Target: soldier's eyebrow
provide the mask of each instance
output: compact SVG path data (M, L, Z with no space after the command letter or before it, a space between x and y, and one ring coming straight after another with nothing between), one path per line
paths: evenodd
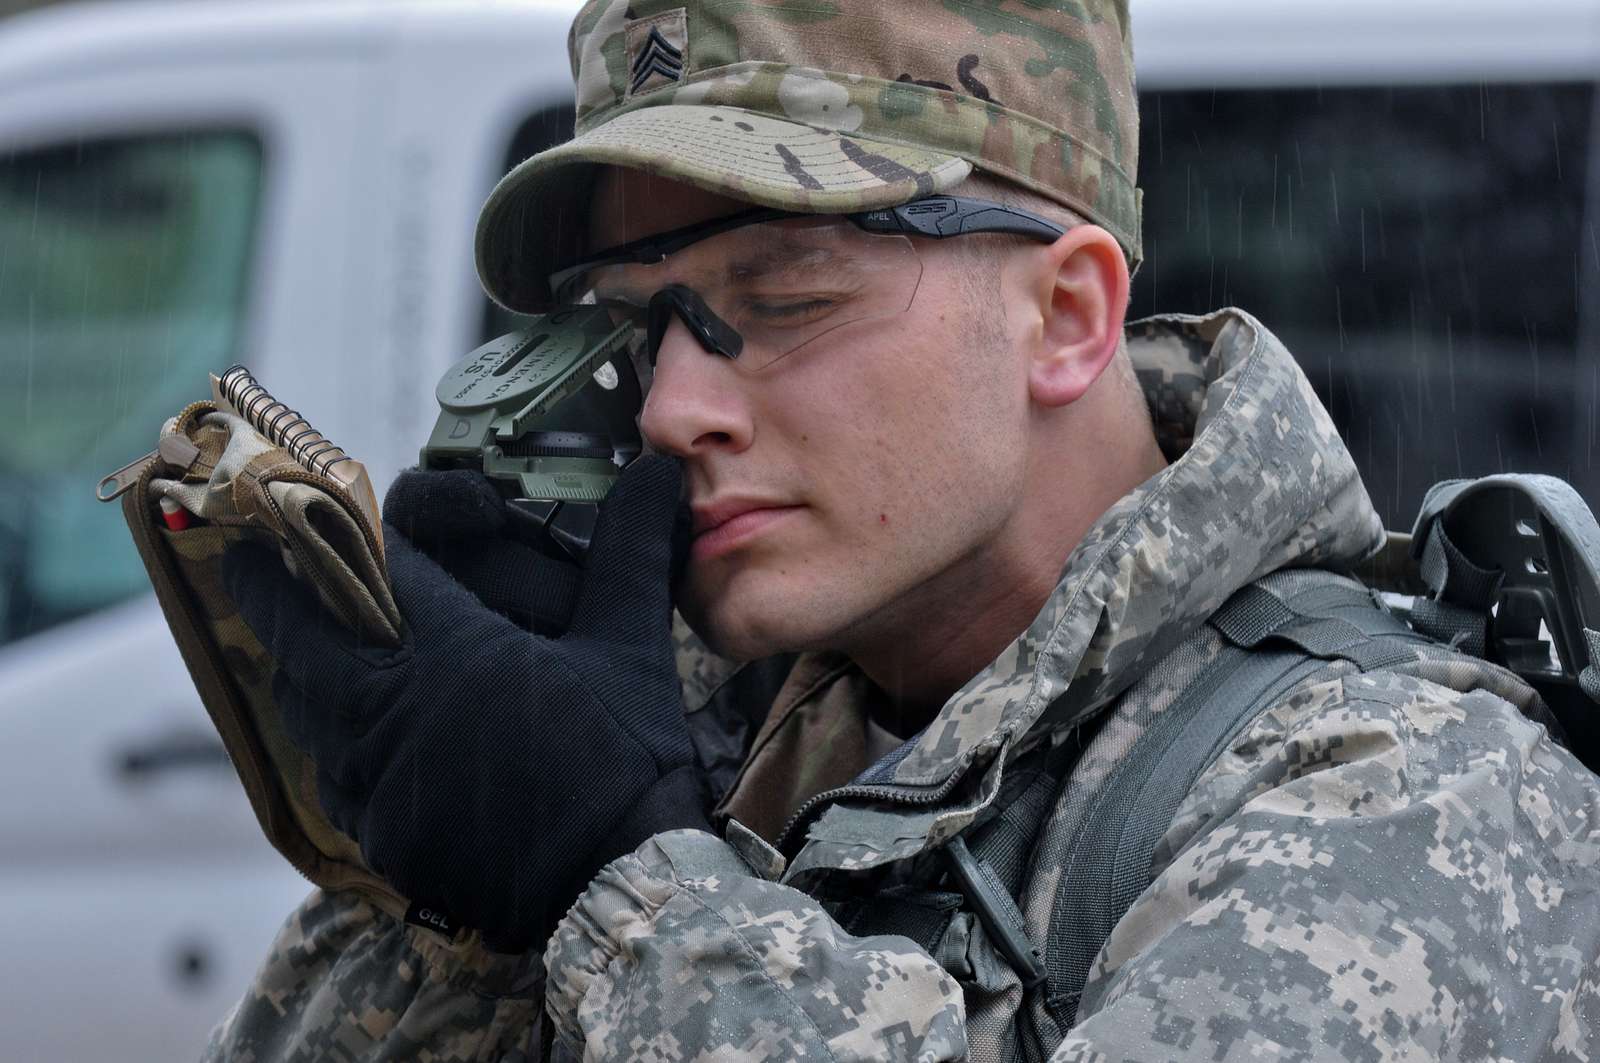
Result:
M837 268L845 263L851 256L843 255L836 248L814 243L802 243L786 241L780 244L746 248L724 264L723 272L728 279L738 281L752 281L804 271Z
M650 296L671 278L692 288L704 283L751 284L798 275L825 278L848 271L861 257L854 248L841 245L835 234L819 233L814 225L789 228L778 227L750 233L733 245L697 255L694 246L678 254L695 257L683 272L665 271L657 276L657 264L629 264L598 267L592 280L594 299L600 305L637 310L647 304Z
M603 291L597 288L591 292L594 303L599 306L612 309L631 310L640 310L646 305L648 298L642 298L625 288L618 288Z

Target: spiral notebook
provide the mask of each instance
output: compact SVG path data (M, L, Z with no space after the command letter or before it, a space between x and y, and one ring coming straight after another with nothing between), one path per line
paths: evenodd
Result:
M235 364L219 375L210 374L213 398L219 409L237 414L273 443L284 448L297 463L314 474L327 477L345 489L369 521L381 549L382 524L377 500L366 468L316 429L297 411L278 400L242 365Z

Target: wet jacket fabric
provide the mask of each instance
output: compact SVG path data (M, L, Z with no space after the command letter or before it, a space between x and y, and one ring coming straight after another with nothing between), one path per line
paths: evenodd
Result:
M1156 850L1154 880L1112 932L1070 1017L1028 991L975 924L932 956L903 936L850 934L839 919L930 875L939 848L992 813L1009 775L1067 742L1082 746L1022 876L1018 902L1035 943L1073 908L1058 892L1075 835L1126 752L1222 644L1202 622L1238 587L1284 567L1349 567L1378 548L1383 533L1347 451L1293 359L1257 321L1235 310L1200 318L1166 316L1129 326L1129 347L1170 465L1108 510L1068 557L1056 590L1030 627L951 699L923 732L877 763L866 763L866 721L876 691L846 659L825 654L739 671L683 640L680 662L696 745L722 797L723 837L693 830L659 835L603 870L569 912L543 956L500 956L397 923L354 898L315 892L284 926L254 985L213 1035L208 1059L536 1059L548 1052L611 1059L1211 1060L1224 1058L1585 1060L1600 1057L1600 783L1544 733L1535 694L1511 673L1440 647L1425 647L1415 662L1371 673L1337 662L1311 676L1241 731L1202 773Z

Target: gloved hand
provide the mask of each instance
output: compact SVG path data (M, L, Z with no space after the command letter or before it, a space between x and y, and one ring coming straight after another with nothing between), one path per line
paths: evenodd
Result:
M425 470L413 468L402 471L385 494L382 519L490 607L526 629L551 636L565 630L573 610L581 569L565 555L552 548L533 515L510 505L481 473L470 470Z
M311 591L290 578L273 552L240 546L223 558L224 584L246 621L278 663L273 686L288 732L318 764L319 797L333 822L357 840L370 867L411 898L482 930L491 947L514 951L544 943L556 923L600 866L662 830L708 826L701 780L683 718L672 643L670 582L686 536L677 519L681 471L670 458L644 458L630 466L603 505L569 627L559 639L530 634L491 610L398 534L388 547L390 578L409 632L401 649L387 651L364 645L322 609Z

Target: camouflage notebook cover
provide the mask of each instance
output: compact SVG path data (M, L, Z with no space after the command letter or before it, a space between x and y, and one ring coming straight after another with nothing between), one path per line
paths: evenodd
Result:
M279 550L291 572L312 587L341 623L380 643L399 644L402 623L386 580L381 533L370 498L362 501L347 483L353 476L333 477L300 444L315 435L301 419L280 417L275 442L255 426L271 428L268 417L245 418L220 392L215 400L193 403L163 426L157 450L101 481L100 499L121 498L122 511L183 658L270 843L313 883L328 889L355 889L393 916L414 922L408 901L366 866L355 841L328 821L318 801L315 765L286 735L272 693L273 660L236 612L222 585L221 558L231 545L250 540ZM360 467L340 451L338 460ZM282 431L294 419L301 428Z

